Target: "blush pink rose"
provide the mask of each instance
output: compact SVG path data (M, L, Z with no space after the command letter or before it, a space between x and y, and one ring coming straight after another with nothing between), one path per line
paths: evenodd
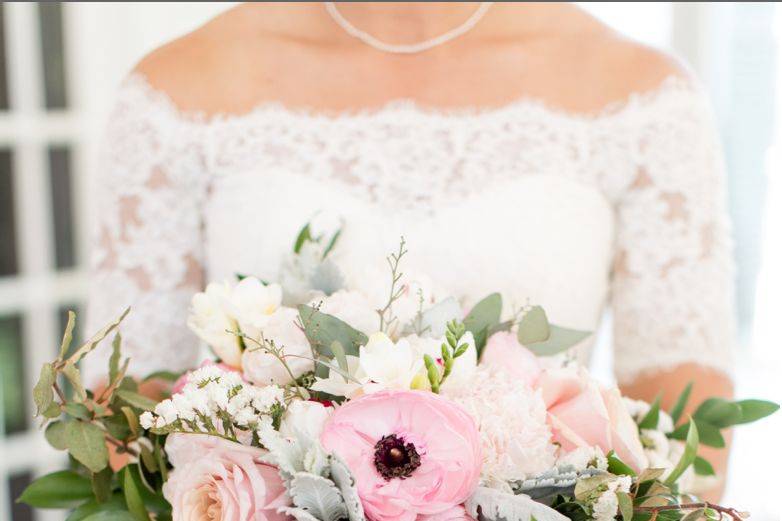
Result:
M277 508L290 504L285 488L275 467L259 462L265 451L261 449L236 443L221 438L199 434L172 434L167 439L165 447L169 460L174 467L163 487L164 496L172 506L172 517L174 521L192 521L208 519L218 521L283 521L287 516L277 513Z
M368 517L374 521L413 521L419 516L433 516L445 513L460 505L471 496L478 484L482 462L479 435L475 421L459 406L439 395L426 391L394 391L388 390L362 396L338 408L324 426L320 441L326 450L337 454L344 460L356 478L360 498Z
M537 358L531 351L519 343L516 335L510 332L501 331L492 335L488 340L481 357L481 365L505 372L510 376L520 380L530 386L534 386L541 372L541 368Z
M614 449L618 457L637 471L643 470L648 464L639 436L637 426L624 405L620 394L617 388L602 388L583 371L563 370L544 371L539 378L538 385L542 392L554 438L561 446L564 451L568 452L580 447L592 447L597 446L606 453Z
M180 376L175 382L171 392L174 394L180 393L188 382L192 371L188 371ZM233 367L221 362L217 363L211 360L204 360L198 368L215 365L220 369L226 372L235 372L241 375L241 371Z

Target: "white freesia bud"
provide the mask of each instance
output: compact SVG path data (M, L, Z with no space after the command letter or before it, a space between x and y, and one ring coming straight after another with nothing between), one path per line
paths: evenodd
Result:
M228 299L231 290L227 283L213 283L208 285L205 292L195 294L192 299L190 313L187 323L191 330L203 340L224 363L232 367L240 367L241 359L241 347L239 339L235 334L228 332L237 330L237 324L226 311Z
M416 375L423 368L423 361L421 357L416 355L408 340L403 338L395 344L386 334L379 332L370 336L366 345L360 349L360 367L368 379L377 384L377 390L384 389L409 389Z

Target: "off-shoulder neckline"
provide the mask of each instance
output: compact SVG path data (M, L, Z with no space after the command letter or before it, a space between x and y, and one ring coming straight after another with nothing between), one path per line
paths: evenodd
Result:
M189 109L181 109L167 92L153 86L144 74L135 71L124 79L120 88L120 98L123 93L134 92L153 104L162 106L169 115L184 122L202 125L221 124L234 124L264 114L272 114L279 117L287 117L299 120L304 119L319 123L358 122L369 120L394 118L403 119L412 115L434 119L461 120L475 120L523 110L544 113L556 119L590 123L617 119L640 108L652 106L675 95L686 95L692 102L692 95L702 92L703 87L699 82L676 75L669 75L656 86L647 90L630 93L622 99L616 100L595 111L571 111L554 105L542 98L528 95L521 95L508 102L490 106L437 107L409 98L395 98L376 106L342 110L331 110L306 106L291 106L278 101L261 101L243 113L220 112L214 113Z

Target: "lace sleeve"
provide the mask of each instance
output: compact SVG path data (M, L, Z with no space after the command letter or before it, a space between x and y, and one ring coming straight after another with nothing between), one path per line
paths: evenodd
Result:
M124 355L130 357L129 373L137 377L160 369L179 370L196 365L199 343L186 327L186 316L190 298L202 285L201 203L203 199L206 175L203 156L186 132L192 132L193 124L184 129L173 105L138 79L131 78L121 88L118 101L109 121L96 188L96 229L93 237L88 304L88 331L96 330L117 317L126 306L133 308L121 328ZM85 360L85 379L93 385L106 375L106 360L110 350L105 346Z
M634 178L619 201L617 209L618 223L616 256L612 291L616 374L620 381L627 381L643 372L662 370L689 362L717 369L729 374L734 336L732 249L724 190L724 171L720 147L707 97L693 86L680 91L646 107L640 114L633 132Z

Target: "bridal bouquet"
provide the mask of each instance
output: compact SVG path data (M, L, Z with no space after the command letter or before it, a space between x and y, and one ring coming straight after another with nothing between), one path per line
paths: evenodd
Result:
M27 487L19 500L39 508L72 508L67 520L166 520L430 521L475 520L508 521L733 519L737 521L747 514L691 497L714 473L710 463L696 454L699 444L723 447L722 429L763 418L777 410L777 404L758 400L707 399L685 418L689 385L670 411L661 410L659 399L651 404L624 398L616 388L601 386L566 353L589 333L550 324L542 307L530 305L506 310L499 294L489 295L466 312L454 298L436 294L424 277L404 277L405 244L388 257L389 273L378 284L385 296L364 287L350 287L330 254L340 234L318 236L306 225L297 238L277 284L250 276L238 276L234 283L214 283L193 297L189 325L217 357L186 374L155 373L148 379L169 379L173 384L171 397L158 402L139 394L138 382L126 375L128 360L122 358L120 333L114 334L104 389L94 392L83 387L77 363L117 329L124 315L77 348L70 347L75 317L71 315L57 359L44 365L33 395L49 444L70 454L71 468L43 476ZM109 448L127 457L124 466L110 464Z

